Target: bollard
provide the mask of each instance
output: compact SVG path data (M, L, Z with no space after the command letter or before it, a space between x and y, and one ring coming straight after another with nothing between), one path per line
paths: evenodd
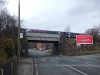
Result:
M3 69L1 69L1 75L3 75Z

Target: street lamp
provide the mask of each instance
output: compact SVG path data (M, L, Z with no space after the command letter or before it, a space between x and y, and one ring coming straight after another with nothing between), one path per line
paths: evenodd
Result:
M18 0L18 62L19 64L20 54L20 0Z

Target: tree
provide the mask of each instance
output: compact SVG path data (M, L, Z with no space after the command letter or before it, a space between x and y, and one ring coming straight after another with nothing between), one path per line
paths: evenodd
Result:
M68 51L70 51L72 47L72 44L70 36L70 27L68 25L66 29L65 27L65 32L61 32L60 38L61 48L63 54L64 54Z
M0 11L3 10L6 2L6 0L0 0Z
M14 47L17 47L17 36L18 34L17 33L18 29L16 23L17 25L17 20L15 16L11 16L6 10L2 10L0 13L0 49L4 50L2 49L6 50L8 58L9 57L11 57L15 51L13 50L17 49Z
M68 26L65 28L65 32L70 32L70 26Z
M4 8L5 0L0 0L0 51L2 47L2 36L3 38L2 33L3 30L2 25L2 18L1 13L3 9L4 11Z
M100 42L100 26L94 26L94 27L86 30L86 34L94 35L93 36L94 43L99 42Z

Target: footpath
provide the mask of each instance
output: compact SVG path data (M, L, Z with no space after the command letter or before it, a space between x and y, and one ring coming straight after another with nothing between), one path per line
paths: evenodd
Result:
M17 71L17 75L33 75L33 59L31 58L20 58L20 60Z

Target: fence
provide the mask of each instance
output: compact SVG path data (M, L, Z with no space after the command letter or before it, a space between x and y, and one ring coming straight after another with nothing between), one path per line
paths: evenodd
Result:
M0 75L15 75L15 74L17 67L17 59L18 58L14 57L9 61L11 62L4 64L0 65Z

